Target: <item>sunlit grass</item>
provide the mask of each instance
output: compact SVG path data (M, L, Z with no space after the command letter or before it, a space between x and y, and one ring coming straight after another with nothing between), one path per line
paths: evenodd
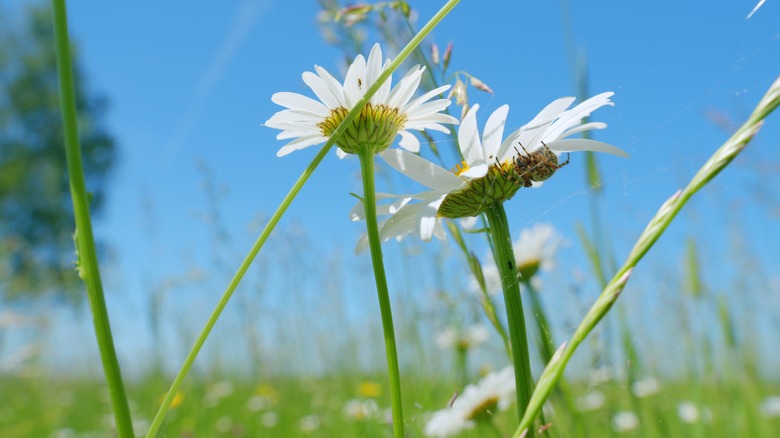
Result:
M340 374L336 371L328 377L262 379L258 380L225 376L200 376L184 386L180 402L176 403L165 423L166 435L173 436L326 436L338 437L390 436L389 399L384 375ZM566 411L561 400L554 400L547 414L549 436L605 436L615 433L625 436L663 437L674 436L768 436L780 426L780 414L772 417L762 413L762 404L769 396L780 394L780 382L755 379L712 382L693 385L689 380L659 379L659 391L636 398L622 380L611 380L595 384L591 382L572 382L572 391L576 396L577 415ZM5 437L47 436L105 436L105 431L111 429L112 416L106 387L91 379L48 378L33 375L26 377L2 377L4 400L0 413L0 426ZM419 376L404 380L404 392L415 395L414 401L406 406L409 412L408 436L420 436L428 412L445 407L457 384L453 380L434 377L421 380ZM136 433L144 432L160 398L159 388L164 387L167 378L149 376L129 382L128 389ZM347 410L348 401L355 400L374 400L378 409L362 419ZM639 421L636 427L620 432L614 418L620 412L633 412ZM511 411L495 414L501 428L511 429L514 423ZM481 436L475 430L461 435L465 437ZM367 384L376 388L368 393L360 389Z

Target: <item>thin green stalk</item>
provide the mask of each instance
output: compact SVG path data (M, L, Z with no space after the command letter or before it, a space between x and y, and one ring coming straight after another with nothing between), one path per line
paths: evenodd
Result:
M515 372L516 395L518 418L522 418L530 399L533 388L533 379L531 372L526 328L519 286L518 275L506 213L502 203L494 203L485 212L494 246L494 257L500 273L507 315L507 320L509 328L509 336L512 349L512 359Z
M508 335L497 315L493 301L488 292L479 260L468 248L459 227L452 221L445 221L453 238L463 252L466 258L471 271L477 280L481 292L480 301L484 312L496 331L501 337L505 347L508 357L511 357L511 349Z
M660 237L688 200L733 160L747 145L761 127L765 118L780 105L780 76L772 85L749 118L705 163L684 189L676 193L662 205L657 213L650 221L622 266L608 284L582 321L569 342L562 345L542 373L530 402L527 410L513 436L520 437L525 430L529 428L558 381L562 376L566 366L577 348L611 307L622 291L636 265Z
M468 355L470 347L465 345L462 345L458 342L455 347L455 365L457 376L458 382L461 387L465 387L468 383Z
M555 350L555 343L545 309L539 296L539 293L531 283L530 278L522 278L523 283L531 302L531 309L536 321L538 330L540 334L540 354L545 365L552 359ZM567 413L576 431L581 432L582 421L581 414L574 404L573 400L572 391L565 380L561 380L558 385L559 395L564 404ZM542 423L546 422L542 414L540 417Z
M540 347L540 355L544 364L548 363L554 353L555 349L554 342L545 311L538 293L531 283L530 278L523 278L523 283L526 289L529 298L531 302L531 309L534 316L539 334L540 340L539 349Z
M74 237L78 258L77 270L81 278L85 283L100 355L114 411L117 433L121 437L134 437L130 412L113 341L98 264L89 209L89 199L83 171L77 121L78 115L76 107L65 0L52 0L58 77L60 85L60 102L63 124L69 180L76 226Z
M363 203L364 207L368 239L380 308L383 329L390 386L391 405L393 416L393 437L400 438L404 437L404 428L399 365L392 316L391 305L384 266L376 212L376 201L374 183L374 151L369 148L366 148L359 153L364 192Z
M300 176L270 219L250 251L245 258L223 294L182 365L152 422L146 436L148 438L156 436L179 388L215 324L244 275L275 227L305 183L335 143L336 139L340 137L381 86L443 18L458 4L460 0L449 0L407 45L379 76L376 81L366 92L362 99L357 102L335 130L322 148Z

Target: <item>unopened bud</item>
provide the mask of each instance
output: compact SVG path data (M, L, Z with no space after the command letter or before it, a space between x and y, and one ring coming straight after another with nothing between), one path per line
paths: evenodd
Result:
M440 61L439 50L438 45L434 43L431 47L431 58L432 62L434 65L438 65Z
M479 90L487 92L491 94L494 94L493 90L483 82L477 78L472 76L471 78L470 76L470 83L471 85Z
M456 105L466 105L468 101L467 89L465 84L458 78L455 85L451 89L448 95L449 99L455 98Z
M345 26L349 27L366 19L368 15L371 11L371 6L363 4L359 4L346 7L340 10L338 14L338 18L343 21Z
M462 120L464 119L467 113L470 108L468 104L464 104L466 105L463 105L460 118Z
M451 58L453 48L453 44L451 41L448 45L443 57L443 67L445 71L448 68Z

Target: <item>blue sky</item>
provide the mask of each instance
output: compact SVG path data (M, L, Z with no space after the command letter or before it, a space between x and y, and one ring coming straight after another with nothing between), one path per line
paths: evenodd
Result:
M324 42L316 25L317 4L312 1L283 2L246 0L218 2L68 2L72 37L77 41L90 88L106 95L112 105L105 121L119 142L121 160L111 185L107 209L97 223L97 235L109 244L113 255L106 273L116 323L128 339L132 338L135 316L120 309L142 310L147 279L184 274L191 265L209 266L210 231L196 217L208 208L196 163L207 163L219 185L227 188L220 213L231 235L247 237L234 243L239 253L246 253L259 229L247 232L247 226L261 214L269 215L315 153L314 148L277 159L275 153L283 144L262 123L280 108L269 100L277 90L310 94L300 76L316 64L338 73L342 52ZM780 72L780 13L776 2L767 2L751 19L746 19L755 1L665 2L570 2L572 30L578 50L588 55L591 93L615 90L615 107L599 110L593 118L610 124L595 137L625 149L632 158L598 157L606 183L605 213L619 261L660 204L690 179L698 167L729 135L707 116L718 112L739 125ZM495 107L510 104L508 126L520 126L554 98L575 94L560 2L480 2L464 0L435 31L431 39L443 47L451 40L455 45L451 70L466 70L493 87L495 96L471 94L473 101L482 104L481 123ZM778 187L780 120L775 114L747 152L681 215L687 222L673 226L655 250L671 256L689 234L706 242L711 264L719 264L724 240L717 238L736 214L759 258L776 272L777 218L753 196L756 183ZM318 249L342 248L345 262L351 264L351 249L362 225L348 222L348 212L355 200L348 192L359 192L356 159L338 160L333 154L324 163L290 209L277 232L289 230L291 219L306 229ZM507 206L516 231L537 221L553 222L574 243L574 222L588 222L581 156L574 153L571 164L540 190L522 192ZM443 2L416 2L421 26ZM576 244L563 256L586 268ZM760 180L757 176L761 162L773 163L775 171Z

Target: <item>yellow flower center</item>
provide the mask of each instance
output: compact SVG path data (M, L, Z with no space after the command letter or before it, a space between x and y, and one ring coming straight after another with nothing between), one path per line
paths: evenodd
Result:
M399 108L393 108L383 105L373 105L369 103L362 110L358 116L354 118L342 135L336 140L336 144L345 152L354 154L368 147L374 153L378 153L388 148L392 143L399 131L404 125L407 119L405 114L399 113ZM349 112L346 108L341 107L330 111L330 115L317 125L324 135L330 137Z
M460 163L461 164L456 164L454 168L451 170L454 174L459 176L470 169L470 166L466 162L465 160Z
M541 260L537 259L533 259L522 263L523 264L518 264L517 268L521 275L523 279L527 280L532 278L536 274L540 267Z
M501 203L510 199L523 186L522 181L514 170L515 166L513 162L507 161L500 164L496 163L488 168L487 174L483 177L475 179L469 181L467 186L458 192L447 195L438 210L438 216L449 218L459 218L479 215L494 203ZM464 163L454 168L453 173L459 175L468 169L468 165Z
M481 421L485 420L490 421L490 418L494 413L497 409L499 399L496 396L487 398L480 404L473 409L466 415L466 419L471 420Z

